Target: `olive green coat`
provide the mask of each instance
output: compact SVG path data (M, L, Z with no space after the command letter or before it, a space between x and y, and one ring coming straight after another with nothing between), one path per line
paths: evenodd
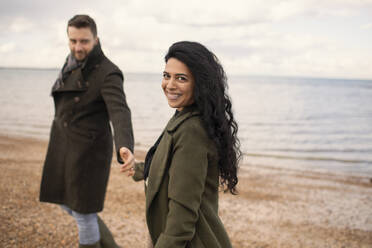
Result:
M51 129L48 149L44 165L40 193L40 200L44 202L63 204L80 213L89 213L102 211L113 152L113 140L110 125L110 119L114 130L116 151L123 146L133 150L133 138L130 109L127 105L123 87L123 76L121 71L109 60L103 55L99 43L89 55L85 67L74 70L61 84L55 84L52 89L55 106L55 114Z
M217 154L215 146L203 127L198 112L192 107L188 107L170 120L166 127L162 138L153 157L148 177L145 183L146 201L146 214L148 229L155 248L176 248L180 247L201 248L228 248L232 246L218 214L219 171ZM143 179L143 164L136 164L135 180Z

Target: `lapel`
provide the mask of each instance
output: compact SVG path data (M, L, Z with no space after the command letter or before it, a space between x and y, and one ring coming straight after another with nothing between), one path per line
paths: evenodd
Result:
M88 87L85 82L81 68L79 68L71 72L71 73L65 81L59 82L57 80L52 89L52 94L59 92L63 92L80 91L85 91L89 88Z
M164 131L164 134L155 152L150 168L146 190L146 209L148 210L151 204L159 189L172 158L173 144L173 139L172 135L183 122L195 115L199 115L199 113L194 106L190 106L184 108L177 116L173 116L168 123Z
M150 168L149 175L147 179L148 181L146 189L146 208L147 210L151 203L158 191L169 163L169 157L171 156L172 144L172 138L169 134L165 132L159 144L152 160Z
M52 95L57 92L85 91L88 89L88 85L86 84L86 80L93 70L99 67L99 65L105 57L101 49L100 42L98 43L89 54L85 63L83 63L82 67L76 69L72 71L65 81L61 81L57 79L55 83L52 88Z

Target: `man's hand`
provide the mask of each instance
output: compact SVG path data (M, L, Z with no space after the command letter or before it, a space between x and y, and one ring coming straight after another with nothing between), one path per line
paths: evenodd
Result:
M132 176L135 174L134 167L135 161L133 153L127 148L125 147L121 147L119 151L120 156L124 162L124 163L125 164L121 165L120 172L125 173L123 172L127 172L127 177Z

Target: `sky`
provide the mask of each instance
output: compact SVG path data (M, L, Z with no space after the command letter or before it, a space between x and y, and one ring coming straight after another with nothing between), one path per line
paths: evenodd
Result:
M61 1L21 0L0 0L0 67L60 68L69 52L66 30L67 21L75 14L88 14L97 22L98 33L104 53L125 72L133 72L162 73L164 66L164 55L171 44L183 40L198 41L214 52L221 62L228 75L292 76L360 79L372 79L372 0L223 0L189 0L185 1L169 0L112 0L108 1L96 0L85 1L67 0Z

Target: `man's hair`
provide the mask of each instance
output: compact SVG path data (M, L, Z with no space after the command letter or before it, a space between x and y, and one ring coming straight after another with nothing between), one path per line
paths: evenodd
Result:
M97 29L95 21L89 16L87 15L75 15L75 16L71 18L68 22L67 30L68 32L68 27L82 28L86 28L86 27L90 28L91 31L94 37L98 36L97 35Z

